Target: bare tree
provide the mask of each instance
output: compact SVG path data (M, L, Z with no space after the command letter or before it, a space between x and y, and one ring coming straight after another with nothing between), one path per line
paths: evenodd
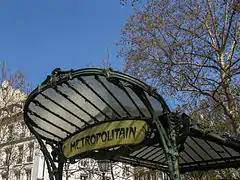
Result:
M240 2L236 0L204 0L180 1L150 0L144 8L136 11L128 20L121 32L121 40L118 44L121 48L119 55L124 58L126 65L125 71L135 76L139 77L157 87L161 93L173 98L177 98L183 104L190 104L196 107L200 105L201 101L211 99L214 105L222 109L224 119L231 124L231 130L235 135L239 135L239 118L240 112L236 109L239 103L240 67L240 47L239 43L240 37Z
M0 93L0 152L0 156L1 176L8 180L13 178L13 175L20 178L20 172L24 167L22 164L24 155L29 158L28 153L33 151L33 147L25 146L21 143L24 139L30 141L34 139L33 137L26 137L27 130L23 119L22 113L23 105L26 95L29 86L26 85L25 79L23 75L20 71L15 73L9 73L5 61L2 61L1 63L0 84L1 82ZM30 162L30 159L26 159L26 161ZM16 166L17 168L13 167Z
M10 121L20 114L22 113L23 104L26 96L25 93L27 93L28 87L30 87L26 85L25 79L22 73L22 72L19 71L15 73L8 73L7 67L5 61L1 61L1 72L0 81L1 85L0 90L0 117L1 115L0 122L0 131L1 129L0 144L4 137L7 133L7 129L9 121Z

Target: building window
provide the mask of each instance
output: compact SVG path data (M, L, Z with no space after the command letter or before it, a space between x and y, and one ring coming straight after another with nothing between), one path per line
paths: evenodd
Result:
M21 146L18 146L18 151L17 164L21 164L23 159L23 145L19 145Z
M4 161L5 165L9 165L10 163L11 153L12 149L8 147L8 148L5 149L5 155L6 153L5 159L5 163Z
M26 133L26 126L24 122L24 121L21 122L21 126L22 132L21 130L20 138L24 138Z
M156 173L154 171L151 175L151 180L156 180Z
M5 171L4 170L1 174L1 176L3 180L7 179L7 172Z
M130 167L125 165L123 169L123 176L130 176Z
M87 161L85 160L81 160L80 162L81 166L86 167L87 165Z
M9 141L13 139L13 125L9 125L8 128L8 138L7 138Z
M14 171L15 178L16 180L20 180L20 170L16 169Z
M27 169L25 170L26 172L26 180L31 180L31 169Z
M34 142L32 142L28 144L29 152L27 159L27 162L32 162L33 158L34 144Z

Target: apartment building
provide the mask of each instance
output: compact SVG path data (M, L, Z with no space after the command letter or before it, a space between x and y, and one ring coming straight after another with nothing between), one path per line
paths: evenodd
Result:
M1 126L0 139L1 137L0 144L0 180L26 180L37 179L38 167L39 161L37 157L39 153L38 145L34 137L28 130L24 122L23 123L22 113L18 113L7 119L8 123Z

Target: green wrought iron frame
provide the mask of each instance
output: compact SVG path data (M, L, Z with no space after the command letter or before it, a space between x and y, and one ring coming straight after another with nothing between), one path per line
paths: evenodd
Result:
M186 114L179 114L171 112L165 101L157 92L157 90L134 78L125 74L108 69L99 69L91 68L76 70L62 71L58 68L53 71L51 75L29 95L25 103L24 110L24 115L25 121L30 131L34 134L40 145L43 154L45 158L49 174L50 180L62 180L63 168L65 162L68 161L74 163L78 156L68 159L66 159L63 155L61 147L64 140L63 138L59 143L40 135L32 128L37 126L26 113L30 112L29 107L30 102L33 102L42 107L41 103L37 102L34 98L39 94L45 96L45 98L54 102L50 97L46 97L42 92L49 88L54 88L63 83L65 83L70 88L68 81L76 78L84 84L103 101L104 101L93 88L82 79L81 76L86 76L91 75L96 77L99 76L105 76L110 81L124 91L139 111L142 119L146 118L130 96L119 81L119 79L127 82L131 84L134 91L142 101L151 114L151 120L157 130L159 140L159 146L163 147L167 163L168 175L171 180L180 180L179 159L179 154L187 137L196 129L199 133L211 139L212 136L206 133L194 126L191 119ZM146 92L160 102L163 109L163 113L160 117L156 115L153 108L143 92ZM213 138L221 140L223 144L227 144L235 149L240 147L239 142L222 140L221 138L217 138L213 136ZM100 159L100 157L104 157L101 151L97 153L91 152L81 155L81 158L86 157L95 157L95 159ZM152 169L161 169L166 171L166 167L161 167L153 163ZM120 148L119 152L123 152L128 155L129 148ZM52 147L52 153L49 152L43 140ZM137 146L132 146L132 149L142 147L144 144ZM67 96L55 89L60 94L67 99ZM120 161L122 159L112 158L113 161ZM130 164L134 164L130 159L123 162L129 162ZM110 90L105 87L106 90L114 97ZM51 135L56 136L53 132L47 132ZM31 113L40 118L36 113L32 112ZM80 132L83 129L79 129L76 133ZM98 80L104 87L104 84L98 79ZM50 121L45 119L44 121L51 123ZM145 164L148 168L152 166ZM136 117L127 117L131 119ZM107 106L111 108L111 104ZM108 156L112 156L109 152ZM85 100L91 103L88 99ZM144 165L143 163L139 165Z

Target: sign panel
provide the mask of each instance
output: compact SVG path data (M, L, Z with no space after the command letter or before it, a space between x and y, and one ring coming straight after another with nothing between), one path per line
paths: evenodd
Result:
M141 143L144 139L147 132L149 128L148 124L143 120L123 120L117 121L107 122L94 126L83 131L66 140L63 144L62 150L65 157L70 158L74 156L88 151L117 146L124 145L137 144Z

